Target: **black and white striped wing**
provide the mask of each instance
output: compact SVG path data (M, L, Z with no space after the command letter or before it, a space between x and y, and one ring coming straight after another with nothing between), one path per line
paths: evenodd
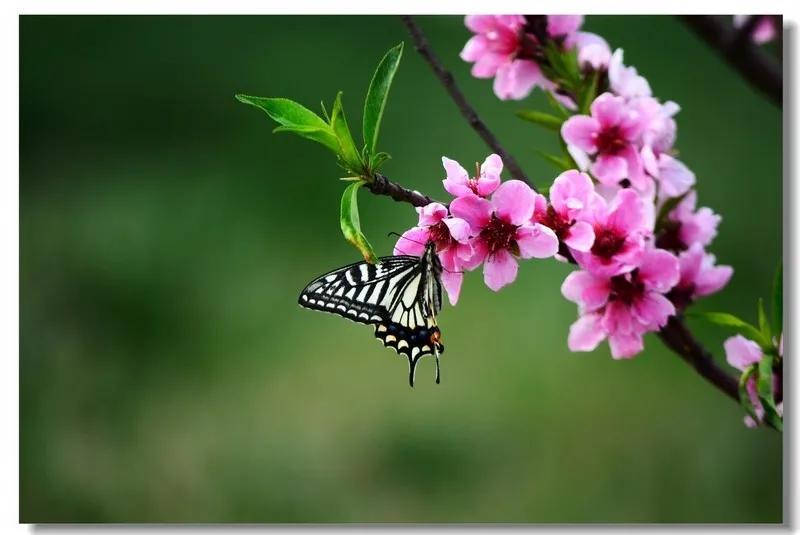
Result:
M375 335L382 343L408 358L410 366L410 381L413 387L414 367L423 355L443 352L436 316L441 308L441 287L438 270L432 270L428 260L429 254L422 257L412 256L397 256L383 257L374 265L364 262L352 264L323 275L311 282L300 294L299 304L307 308L333 313L358 322L375 325ZM438 363L437 359L437 383L438 379Z

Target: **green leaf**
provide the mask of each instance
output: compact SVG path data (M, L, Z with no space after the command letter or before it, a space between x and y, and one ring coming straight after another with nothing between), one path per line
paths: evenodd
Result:
M758 315L759 329L763 336L767 339L771 341L772 337L770 326L765 312L763 298L759 298L758 303Z
M764 410L764 419L771 425L778 430L782 430L782 418L778 413L775 405L773 387L773 356L766 353L758 363L758 377L756 389L760 401Z
M521 119L537 124L555 132L559 132L564 121L564 119L553 115L535 110L521 110L514 113Z
M360 181L351 184L346 188L341 199L340 220L340 225L344 237L360 251L366 261L375 264L377 261L374 251L361 230L357 198L358 189L366 182Z
M535 148L535 152L546 161L555 167L557 170L562 171L570 170L575 168L572 161L564 157L559 156L555 155L536 149Z
M281 125L273 132L291 132L305 138L313 140L326 146L338 154L339 147L336 137L328 124L316 114L298 103L286 98L275 98L257 97L238 94L235 98L243 103L253 106L265 112L268 116Z
M686 316L704 319L714 324L731 328L745 337L758 343L764 352L771 350L771 341L765 338L757 328L750 324L731 314L722 312L687 312Z
M556 99L550 91L546 91L545 94L548 101L552 108L557 111L560 115L566 119L571 115L569 111L565 108L563 104Z
M338 154L344 165L347 169L355 174L363 174L364 164L352 138L345 116L341 100L342 92L340 91L337 95L333 106L330 125L336 137L338 144Z
M589 78L588 83L584 84L581 90L579 101L579 109L581 113L588 114L592 103L595 99L599 77L598 71L593 71Z
M690 190L680 196L669 198L661 207L657 216L655 227L656 231L660 230L666 222L669 215L673 210L688 194Z
M783 324L783 278L782 261L778 266L774 277L772 293L772 321L773 331L777 337L782 334Z
M758 417L753 406L746 386L748 381L752 377L756 370L755 366L750 366L744 371L739 380L739 397L740 403L746 412L753 420L758 421Z
M404 46L402 42L386 53L378 65L369 86L364 104L363 123L363 137L370 156L376 151L380 127L390 88L401 59Z
M386 152L377 152L371 157L369 166L371 171L377 171L383 163L392 157Z

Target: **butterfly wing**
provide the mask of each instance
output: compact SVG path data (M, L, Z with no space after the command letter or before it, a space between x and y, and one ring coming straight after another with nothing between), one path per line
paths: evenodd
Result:
M444 350L436 320L441 304L440 266L434 253L421 256L397 256L383 257L374 265L364 262L355 263L322 275L310 283L300 294L299 304L307 308L333 313L357 322L375 325L375 335L384 345L407 357L409 361L409 379L412 386L416 364L423 355L437 354L437 383L439 379L438 366L438 354Z

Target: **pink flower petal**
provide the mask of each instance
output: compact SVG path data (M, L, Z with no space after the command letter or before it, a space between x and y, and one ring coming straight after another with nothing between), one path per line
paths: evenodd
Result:
M635 191L628 189L623 189L618 192L608 208L609 211L607 221L608 226L617 230L623 234L627 234L642 230L645 217L643 204L641 198Z
M418 226L430 226L436 224L448 215L448 208L438 202L433 202L421 207L416 208L419 215L419 219Z
M617 185L620 181L628 176L628 167L625 158L618 156L614 156L600 153L591 168L592 173L596 176L599 181L608 185Z
M726 360L732 366L742 371L754 364L757 364L761 359L763 354L758 344L748 339L741 335L736 335L727 339L723 344L726 354Z
M661 193L668 197L677 197L684 194L694 185L696 180L693 172L680 161L666 154L662 154L659 159L659 175L658 175Z
M594 100L591 105L591 116L598 120L602 129L619 125L627 111L624 99L616 96L610 93L603 93Z
M518 267L517 261L507 250L500 250L488 256L484 264L484 280L487 286L492 290L497 291L514 281L517 275Z
M471 72L472 76L479 78L490 78L495 76L500 68L508 63L507 55L490 52L486 52L474 63Z
M537 64L533 61L517 59L502 65L497 68L493 88L496 96L502 100L519 100L528 96L533 88L544 78Z
M641 324L651 330L657 330L664 326L667 322L669 317L674 315L676 312L674 304L661 294L654 292L646 292L645 295L634 303L634 311L637 318Z
M588 223L584 221L578 221L570 227L564 240L564 243L571 249L583 252L589 252L594 243L595 236L593 227Z
M707 296L717 292L726 286L732 277L733 273L733 267L725 265L716 266L710 267L702 271L695 281L695 292L696 296L701 297Z
M608 278L596 276L586 271L573 271L566 278L562 284L561 289L562 295L567 299L580 305L583 310L594 311L604 306L608 300L610 293L610 284Z
M597 136L601 128L600 124L595 118L583 115L577 115L568 119L562 124L561 131L561 135L565 142L582 150L588 153L593 153L597 150L596 141Z
M463 219L468 223L473 231L477 233L490 221L492 213L492 204L487 200L470 193L459 197L452 201L450 205L450 210L454 217Z
M470 62L476 62L488 49L488 42L484 35L476 35L469 39L460 53L460 57L464 60Z
M574 352L583 351L581 352L593 351L606 336L605 332L600 325L600 314L588 314L582 316L575 322L571 326L569 330L568 343L569 349Z
M559 244L558 238L552 229L538 223L531 225L523 225L518 228L515 237L522 258L548 258L553 256L558 252Z
M465 26L472 31L476 33L485 33L496 29L498 25L497 18L493 15L467 15L465 18Z
M458 300L463 279L463 274L458 267L453 261L451 257L447 256L448 260L446 263L442 258L443 270L441 276L442 284L448 296L449 301L451 305L455 306Z
M582 67L589 66L595 70L600 70L607 67L611 57L611 52L607 41L598 35L587 32L578 32L573 36L573 41L578 50L578 59L579 63Z
M472 231L470 226L464 219L453 217L449 218L446 218L442 220L449 230L452 238L461 243L464 244L468 243L472 235Z
M427 242L429 238L430 234L427 228L413 227L403 233L396 243L393 253L395 255L422 256Z
M612 356L615 360L632 358L641 352L644 348L642 333L631 333L623 334L619 333L609 335L609 344Z
M519 180L510 180L503 183L494 193L491 200L491 203L499 218L514 225L521 225L529 221L532 217L535 205L535 192L525 183Z
M567 36L577 31L583 24L583 15L547 15L547 32L552 37Z
M576 170L570 170L562 173L555 179L550 189L550 199L554 209L561 214L566 214L568 218L573 218L581 211L588 206L590 198L594 192L594 187L590 177L585 173L580 172Z
M639 278L644 284L646 289L650 289L661 293L665 293L675 286L678 282L680 278L680 268L678 259L672 254L662 249L652 249L645 252L641 259L639 270Z
M444 189L452 195L459 196L470 194L472 192L468 186L469 175L466 170L456 161L443 156L441 161L446 172L446 178L443 182Z

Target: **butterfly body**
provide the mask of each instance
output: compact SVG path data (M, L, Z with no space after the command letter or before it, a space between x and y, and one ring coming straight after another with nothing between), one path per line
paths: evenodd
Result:
M374 325L375 335L384 345L407 357L409 364L409 382L413 387L415 366L424 355L433 354L436 358L437 369L436 382L439 383L439 356L444 349L436 319L442 304L441 279L442 268L433 243L429 241L421 257L405 255L381 257L377 263L358 262L324 274L307 285L297 300L302 307L336 314L356 322Z

